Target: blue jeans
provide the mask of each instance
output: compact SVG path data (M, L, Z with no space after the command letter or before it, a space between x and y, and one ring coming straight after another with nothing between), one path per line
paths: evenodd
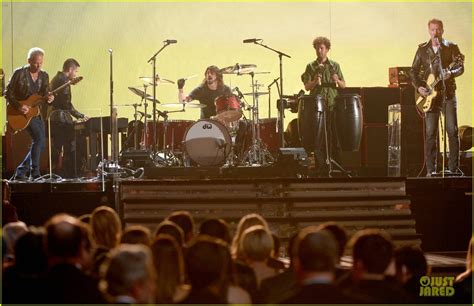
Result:
M32 143L28 152L24 159L16 169L16 176L40 176L40 157L43 150L45 146L45 127L43 122L39 116L35 116L31 121L26 130L30 135L32 139Z
M445 107L441 110L435 110L426 113L425 123L426 135L425 151L427 172L430 173L436 171L436 167L437 155L439 151L437 145L440 114L442 110L446 117L446 129L449 147L449 162L448 166L450 171L456 171L459 166L459 146L460 146L458 133L457 114L457 101L455 95L454 97L445 101Z

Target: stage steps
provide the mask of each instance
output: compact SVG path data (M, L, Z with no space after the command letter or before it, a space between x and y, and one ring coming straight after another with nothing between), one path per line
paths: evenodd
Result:
M391 235L397 245L413 244L420 245L421 240L415 229L415 221L412 215L410 198L406 196L405 181L401 178L343 178L321 179L313 178L309 179L244 179L188 180L159 180L123 181L120 186L121 212L125 224L143 224L153 229L171 212L177 210L186 210L191 212L198 224L206 218L221 217L227 221L234 227L240 218L246 214L255 212L260 214L266 218L273 232L285 240L298 230L309 225L316 225L328 221L335 221L343 225L350 235L363 228L376 228L383 229Z

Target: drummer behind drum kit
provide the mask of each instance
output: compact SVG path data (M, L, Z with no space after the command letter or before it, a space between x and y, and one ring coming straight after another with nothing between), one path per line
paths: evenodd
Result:
M190 120L168 120L168 113L184 112L189 108L205 108L204 104L189 102L168 103L162 104L147 93L147 87L153 85L153 77L139 77L143 82L143 89L129 86L129 90L141 98L140 103L122 105L134 107L134 121L130 122L128 137L120 160L127 160L127 156L136 156L136 151L142 151L144 155L151 156L154 164L159 167L180 166L234 166L238 165L255 166L269 165L275 160L260 136L262 131L273 152L277 151L273 144L272 139L277 140L276 122L259 120L259 96L269 94L257 90L263 85L254 80L255 75L269 72L254 72L257 65L249 64L238 64L221 69L222 74L250 75L252 82L252 92L242 94L238 88L234 89L239 95L220 96L215 99L216 115L212 118L199 120L195 122ZM178 109L173 111L157 111L158 118L163 118L156 122L157 139L153 139L154 122L147 120L152 117L148 112L148 101L154 101L163 107ZM174 82L156 75L155 80L158 85L174 84ZM243 120L244 110L248 110L250 114L250 120ZM252 96L252 106L247 103L244 96ZM240 147L239 152L235 152L235 147ZM144 106L143 112L137 109ZM195 78L194 75L185 79Z

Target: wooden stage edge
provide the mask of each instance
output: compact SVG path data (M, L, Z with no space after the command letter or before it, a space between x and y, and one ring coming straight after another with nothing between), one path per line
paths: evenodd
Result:
M15 207L20 219L31 225L41 225L54 214L63 212L78 216L88 213L100 205L109 205L118 211L124 224L142 224L153 229L169 212L176 210L189 210L195 216L197 224L208 217L223 216L233 227L244 214L258 212L269 221L272 230L284 240L297 230L308 225L314 225L327 221L335 221L344 225L349 234L364 228L379 228L389 232L397 245L412 244L420 245L426 252L456 252L465 251L472 234L472 177L432 178L418 178L358 177L354 178L253 178L233 179L229 178L193 179L177 178L121 180L115 193L111 182L101 182L23 183L8 183L11 194L11 202ZM7 181L3 180L4 188Z

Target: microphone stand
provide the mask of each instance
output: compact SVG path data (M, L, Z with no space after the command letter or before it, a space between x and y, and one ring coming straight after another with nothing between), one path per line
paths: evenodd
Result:
M278 83L276 82L280 79L278 78L276 79L274 79L272 83L267 87L269 95L269 103L268 118L271 118L271 87L274 85L272 84L276 84L278 88ZM281 95L279 90L277 87L280 97Z
M266 45L259 41L255 41L254 43L272 51L273 51L278 54L279 58L279 63L280 83L279 100L281 100L284 92L283 91L283 56L288 57L286 58L290 58L292 57L280 51L274 49ZM284 107L283 103L279 103L278 107L279 113L278 127L280 135L280 147L284 147L285 146L284 141Z
M442 83L442 93L443 91L441 105L442 103L442 110L444 110L443 119L442 136L443 134L443 146L442 167L442 175L443 179L445 176L445 172L446 150L446 143L447 139L446 120L447 109L446 100L446 88L445 84L444 73L442 65L441 52L442 47L441 49L442 42L440 40L437 55L438 59L438 63L440 71L440 75Z
M153 76L152 74L153 82L153 140L152 145L153 145L152 149L153 153L156 153L156 140L157 134L156 119L157 121L156 114L156 106L157 102L156 97L156 85L157 87L156 78L156 58L158 54L170 44L169 42L165 41L163 46L146 62L148 63L152 62L152 68Z

